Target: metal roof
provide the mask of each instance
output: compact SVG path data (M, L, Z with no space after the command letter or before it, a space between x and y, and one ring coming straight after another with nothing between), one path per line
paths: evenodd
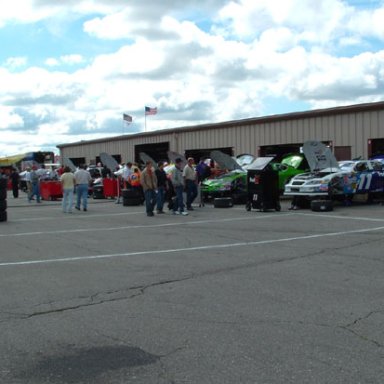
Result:
M185 132L197 131L209 129L215 129L230 128L236 126L240 126L254 124L260 124L280 121L295 120L299 119L324 116L344 114L359 112L364 112L376 110L384 110L384 101L380 101L381 102L368 103L336 107L306 111L272 115L261 117L256 117L216 123L209 123L192 126L164 129L148 132L141 132L91 140L83 140L79 142L75 142L57 145L57 148L62 148L93 143L118 141L122 139L133 138L156 136L158 135Z

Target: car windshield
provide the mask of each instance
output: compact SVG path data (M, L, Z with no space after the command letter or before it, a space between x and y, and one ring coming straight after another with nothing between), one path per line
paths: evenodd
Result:
M352 169L354 167L355 163L354 161L341 161L343 162L339 162L339 166L342 171L348 171Z
M303 156L297 155L291 155L293 156L289 156L283 159L282 159L281 163L284 164L288 165L297 169L301 164L303 160Z
M247 173L242 170L240 170L236 169L236 170L231 171L218 176L214 179L223 179L228 177L232 177L236 176L240 174L244 174Z

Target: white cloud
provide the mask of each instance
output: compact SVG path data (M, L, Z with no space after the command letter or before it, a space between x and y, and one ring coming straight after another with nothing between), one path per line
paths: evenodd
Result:
M45 64L48 66L52 67L60 65L60 63L58 59L54 58L48 58L45 60Z
M16 0L0 16L0 27L8 22L32 23L40 19L55 26L57 19L63 24L81 16L92 54L87 51L88 46L73 53L71 45L66 45L64 51L41 60L49 68L28 67L29 57L10 56L0 68L0 115L2 132L14 132L10 136L24 145L46 145L121 134L121 117L123 111L133 115L135 130L143 129L143 109L145 105L157 106L160 112L152 118L147 130L255 116L260 114L267 98L282 98L308 103L316 107L377 100L384 92L384 51L374 50L370 38L384 39L382 26L383 8L357 9L340 0L326 0L319 2L308 0L270 0L206 1L198 10L191 0L176 2L169 0L154 3L150 8L138 1L101 0L97 1L68 0L64 3L46 0L22 1L25 8L19 14L13 4L22 5ZM17 130L25 127L27 134L19 134ZM98 43L103 44L103 51L97 51ZM206 14L215 16L210 20L206 19ZM0 153L7 149L0 147ZM69 39L64 35L62 41ZM15 148L9 143L8 148Z

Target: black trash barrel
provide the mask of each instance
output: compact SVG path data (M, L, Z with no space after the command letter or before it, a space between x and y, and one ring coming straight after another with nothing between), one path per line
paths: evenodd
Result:
M281 208L279 194L279 179L278 172L274 170L270 164L273 158L274 157L260 157L255 160L255 162L251 164L247 170L247 188L248 200L246 204L246 209L250 210L253 208L262 211L266 211L270 209L274 209L279 212Z

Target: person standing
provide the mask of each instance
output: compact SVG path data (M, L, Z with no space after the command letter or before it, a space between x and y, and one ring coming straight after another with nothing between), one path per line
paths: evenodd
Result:
M208 160L204 159L205 158L200 158L200 161L196 168L197 177L198 185L198 194L199 206L201 207L205 205L204 198L204 197L201 192L201 183L211 175L211 171L210 167L207 163Z
M75 183L75 179L74 174L73 174L68 166L65 166L62 175L60 176L60 180L62 185L63 193L62 205L62 209L64 213L72 213L73 199Z
M13 168L10 176L12 188L13 197L16 198L20 197L19 196L19 181L20 179L18 171L14 168Z
M140 181L143 188L145 200L146 210L147 216L154 216L153 212L156 202L157 177L153 168L151 161L147 161L144 169L141 174Z
M176 196L173 206L173 215L188 215L188 212L184 212L184 207L183 198L184 184L182 166L182 161L179 157L175 161L175 167L172 173L171 180Z
M39 176L37 172L37 167L33 166L31 171L29 175L31 186L31 191L28 196L28 200L30 203L34 196L36 196L36 201L37 203L41 203L40 196L40 181Z
M197 188L197 175L195 170L193 166L194 160L193 158L188 158L187 163L184 168L183 173L183 177L185 182L186 192L186 200L187 210L193 210L192 204L195 199L196 198L198 193Z
M124 184L124 188L128 188L129 186L129 180L130 176L133 172L132 165L134 165L130 162L127 162L127 163L124 168L122 174L122 176Z
M30 197L32 193L31 173L31 168L29 167L27 167L25 171L25 175L24 178L26 185L26 190L29 203L30 201Z
M159 214L163 214L164 213L163 209L165 197L167 181L167 176L165 171L164 170L164 165L165 165L163 161L159 161L161 162L158 162L158 167L155 172L157 179L157 202L156 206L158 215Z
M87 211L88 190L90 182L92 181L92 178L89 172L86 170L84 165L80 165L78 170L74 173L76 187L77 201L75 208L78 210L82 209L81 208L81 201L83 205L83 211Z

